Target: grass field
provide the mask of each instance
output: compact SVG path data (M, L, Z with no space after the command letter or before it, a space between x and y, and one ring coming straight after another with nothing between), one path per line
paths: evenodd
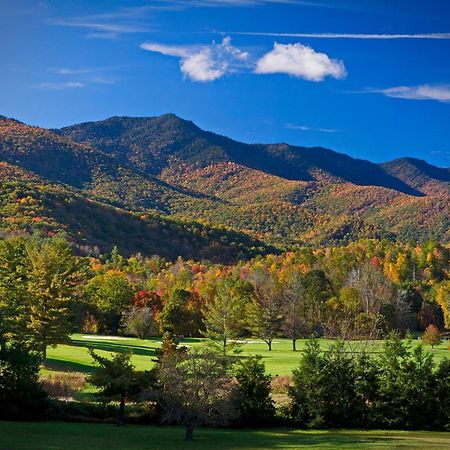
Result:
M43 373L44 377L50 370L63 371L74 371L84 373L92 372L92 360L87 351L88 346L97 350L99 354L107 355L112 352L132 350L133 354L133 361L137 368L142 370L152 368L155 351L160 345L160 338L142 340L131 338L108 336L73 334L70 345L59 345L48 350L48 363L49 369L44 369ZM298 366L302 350L306 344L306 340L298 340L297 347L299 351L295 352L291 351L291 342L287 339L277 339L273 345L273 350L269 352L265 343L257 340L250 340L242 346L243 355L250 355L259 354L263 356L267 371L273 375L289 375L294 367ZM448 343L445 342L433 349L426 347L427 351L432 353L437 362L445 356L450 357L450 352L447 348ZM192 347L205 345L206 339L185 339L181 344ZM367 347L370 352L378 352L382 345L382 341L374 341ZM324 349L334 341L319 339L320 344ZM414 340L412 345L418 345L420 341ZM354 348L364 344L360 343L355 343Z
M113 425L52 422L36 423L0 422L0 450L117 450L176 450L181 449L216 450L303 449L311 448L324 449L433 449L445 450L450 448L450 433L426 432L339 430L317 431L305 431L284 429L242 430L197 429L193 443L183 441L184 431L182 427L166 427L130 425L122 428Z

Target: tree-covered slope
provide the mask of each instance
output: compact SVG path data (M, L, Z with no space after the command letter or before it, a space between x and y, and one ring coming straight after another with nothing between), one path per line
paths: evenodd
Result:
M422 194L398 178L392 176L381 167L368 161L357 159L320 147L307 148L282 144L264 145L260 144L252 145L242 143L201 129L191 122L183 120L172 114L167 114L162 116L151 118L114 117L103 121L86 123L60 129L60 133L78 142L87 143L134 165L148 173L156 175L175 161L202 166L217 162L230 161L274 175L293 180L311 181L325 177L337 178L356 184L382 186L414 195Z
M379 165L321 148L294 147L285 144L271 145L248 145L202 130L192 123L169 114L153 118L114 117L103 121L86 123L52 131L31 127L13 120L0 118L0 159L40 176L43 181L50 184L61 183L88 201L107 209L113 207L128 218L149 216L179 224L199 220L236 230L241 239L256 239L243 246L258 247L258 240L283 248L298 244L335 244L363 238L439 239L450 241L450 200L448 171L411 158ZM106 231L100 239L104 245L114 242ZM87 235L91 227L87 222L81 226L81 235ZM128 230L140 239L146 241L142 233ZM78 229L74 221L67 229Z
M217 262L232 262L276 250L245 234L222 227L218 227L202 222L176 220L153 213L134 213L93 199L81 191L59 184L47 182L36 175L4 162L0 162L0 235L5 236L39 231L50 235L64 230L77 247L84 253L96 253L109 251L116 244L124 254L140 253L147 255L157 254L173 260L180 256L187 258L205 259Z

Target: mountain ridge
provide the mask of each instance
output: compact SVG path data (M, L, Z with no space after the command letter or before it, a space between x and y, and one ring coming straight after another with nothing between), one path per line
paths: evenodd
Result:
M33 127L11 119L0 118L0 160L36 174L47 184L61 184L100 204L105 204L135 215L160 214L176 221L200 220L257 239L250 246L261 248L260 241L285 249L295 245L317 245L339 243L362 238L414 239L421 240L435 238L450 242L450 183L447 176L450 171L413 158L401 158L378 165L321 147L302 147L285 144L247 144L207 131L173 114L166 114L161 116L136 118L116 116L102 121L87 122L56 130Z

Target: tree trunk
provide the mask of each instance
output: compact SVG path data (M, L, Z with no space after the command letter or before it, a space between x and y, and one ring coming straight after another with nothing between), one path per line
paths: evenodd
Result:
M272 341L268 341L267 343L268 347L268 350L271 351L272 349Z
M121 394L120 405L119 409L118 424L120 426L124 426L125 424L125 393Z
M194 424L190 421L188 421L186 425L186 427L185 440L189 440L189 441L193 440L194 426Z
M47 358L47 347L46 343L43 343L42 348L42 363L45 367L46 366Z
M292 339L292 350L295 351L296 351L296 339Z

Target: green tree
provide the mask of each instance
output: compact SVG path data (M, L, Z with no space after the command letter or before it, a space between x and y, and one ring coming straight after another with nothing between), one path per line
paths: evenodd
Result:
M314 269L305 274L303 281L305 288L304 298L305 300L305 308L304 312L309 334L318 330L322 325L323 318L326 302L329 298L333 296L333 290L330 282L323 270L318 270Z
M237 339L242 331L242 324L244 313L244 300L242 286L242 282L230 279L218 281L215 294L211 301L207 303L203 311L205 330L204 335L213 341L218 343L224 356L237 345L235 340Z
M392 333L385 342L383 351L377 362L379 370L377 399L374 404L373 411L378 426L389 427L426 428L435 422L436 414L439 409L439 400L436 395L436 380L434 372L434 365L432 355L424 351L422 346L417 346L412 351L410 342L403 342L397 333Z
M90 348L89 353L97 365L96 370L89 378L89 382L95 386L101 388L100 395L108 400L112 400L118 397L120 402L118 417L118 424L122 426L125 424L125 405L127 400L134 398L145 389L151 387L155 380L154 375L151 371L136 371L131 361L132 352L115 353L111 359L99 356Z
M281 287L276 277L265 268L258 268L254 273L251 280L254 287L254 295L247 307L247 321L249 330L256 336L264 341L268 346L270 352L272 349L272 343L277 334L281 331L283 321Z
M236 398L237 405L240 415L240 421L249 424L260 425L264 422L269 422L274 419L275 410L274 403L270 395L271 389L271 376L265 373L265 367L261 355L240 359L235 370L235 376L239 386L239 392Z
M310 340L307 345L299 367L293 371L293 385L288 392L291 398L291 415L294 420L313 428L327 426L332 427L351 426L357 421L362 408L361 400L356 388L356 372L353 357L345 351L344 343L338 342L323 354L316 340Z
M28 327L34 341L40 350L43 364L46 364L47 346L67 341L72 325L70 319L69 302L74 298L77 285L79 265L70 245L62 236L51 239L33 238L27 245L27 252L30 263L28 278L28 292L30 299L30 318Z
M438 399L438 403L436 413L436 418L435 427L441 429L450 430L450 363L450 359L445 358L440 361L435 374L436 380L436 387L435 398Z
M133 335L139 338L139 339L143 339L151 334L154 329L154 322L152 316L152 312L150 307L143 307L133 306L124 312L122 318L122 325L124 326L125 332Z
M168 332L176 336L184 335L188 331L188 325L192 316L188 308L188 302L191 295L189 291L182 289L176 289L165 303L159 318L162 330L162 332Z
M8 341L26 341L29 337L29 333L27 329L30 313L30 307L28 291L28 278L30 271L30 264L26 248L26 240L23 238L17 238L4 241L0 241L0 349L4 348Z
M237 413L234 398L236 390L236 385L228 372L227 365L217 353L204 350L194 350L187 352L170 352L159 359L157 369L159 385L161 386L161 405L163 412L163 421L176 422L186 425L185 440L192 440L195 426L202 424L215 426L227 424L235 418Z
M127 308L133 295L133 288L123 272L116 270L110 270L105 273L94 276L87 284L85 288L85 292L90 303L96 307L102 313L101 324L103 329L116 335L120 324L120 318L122 314Z
M31 352L21 343L17 342L0 349L0 419L5 420L23 420L42 419L48 404L47 399L47 395L43 390L39 382L39 357L35 354Z

